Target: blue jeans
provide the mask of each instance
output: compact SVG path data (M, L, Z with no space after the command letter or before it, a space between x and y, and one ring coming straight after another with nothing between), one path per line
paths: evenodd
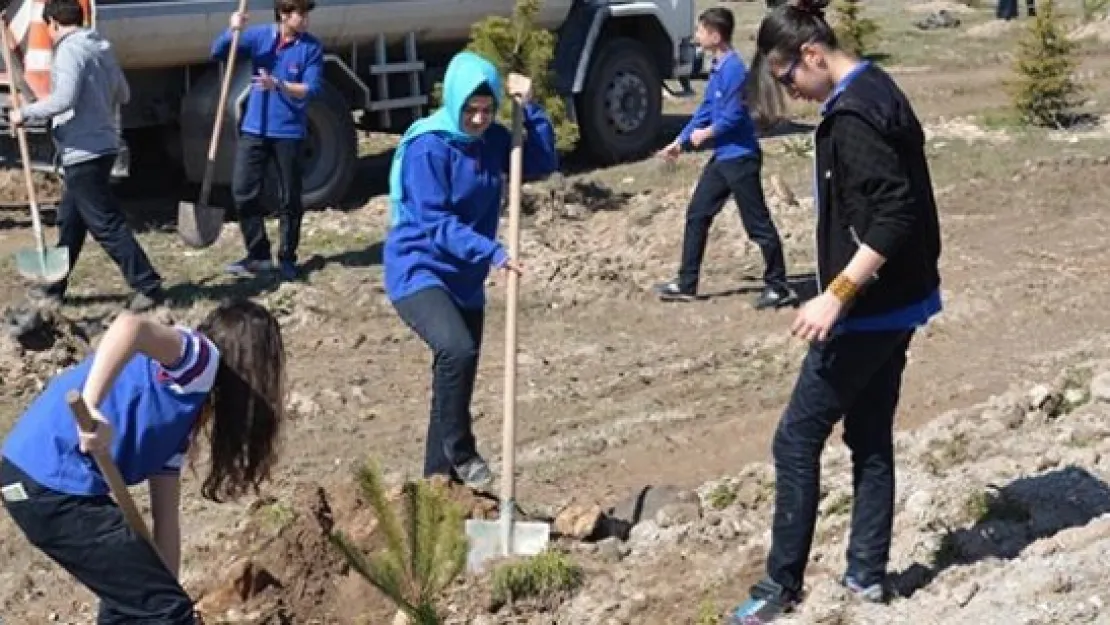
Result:
M844 418L844 441L851 450L854 498L849 545L847 549L848 573L864 586L883 581L889 556L894 508L895 472L893 453L893 424L912 331L846 333L835 336L825 343L810 346L788 404L774 436L773 451L776 473L776 489L772 544L767 565L768 576L791 593L800 593L813 538L819 500L820 456L835 423Z
M470 411L483 333L484 311L460 308L444 289L429 288L400 299L393 304L402 320L426 343L433 353L432 395L425 453L424 477L438 474L454 477L454 468L478 456L475 438L472 432L472 416Z

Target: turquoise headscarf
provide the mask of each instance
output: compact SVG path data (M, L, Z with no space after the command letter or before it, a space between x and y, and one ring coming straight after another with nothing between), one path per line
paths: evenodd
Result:
M470 51L463 51L454 56L447 67L443 84L443 106L433 113L412 123L403 135L392 158L389 181L390 223L395 225L406 219L407 215L402 203L402 164L407 145L414 139L426 133L437 133L456 140L467 141L474 139L461 128L461 115L467 100L483 83L487 84L494 95L495 107L499 106L502 92L501 79L496 67L484 58Z

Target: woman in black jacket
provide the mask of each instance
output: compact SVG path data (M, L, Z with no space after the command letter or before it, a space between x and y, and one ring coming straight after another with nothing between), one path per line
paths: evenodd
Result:
M862 600L882 601L891 537L894 503L893 424L909 345L915 330L941 309L938 262L941 245L936 207L924 147L924 133L907 98L884 71L840 49L823 11L828 1L794 0L769 12L760 26L746 98L757 119L779 119L780 88L794 98L820 102L822 119L815 132L816 259L819 294L799 309L791 333L811 344L772 443L777 479L772 541L765 579L751 588L751 599L732 615L733 622L759 623L793 607L800 599L818 509L820 454L836 422L844 419L844 440L852 453L854 497L844 585Z

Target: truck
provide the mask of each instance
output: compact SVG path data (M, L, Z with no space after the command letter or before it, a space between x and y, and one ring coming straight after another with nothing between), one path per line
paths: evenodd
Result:
M511 16L515 0L319 0L310 18L310 30L325 46L325 85L307 109L308 131L304 144L303 201L308 209L333 205L343 200L359 168L358 130L397 134L429 110L429 96L452 55L466 46L472 25L490 15ZM543 0L537 25L557 35L553 69L559 91L580 131L578 150L602 165L622 162L644 156L654 146L662 121L662 93L666 80L684 80L693 73L696 51L693 35L696 22L694 0ZM226 28L236 0L88 0L91 25L110 41L131 87L131 99L120 111L121 133L132 165L143 159L168 157L192 184L203 178L223 70L210 56L211 42ZM242 59L235 68L212 182L219 187L230 185L238 122L250 88L250 59ZM55 149L46 126L28 128L34 169L54 172ZM41 0L13 0L6 10L15 40L26 45L29 28L28 11L41 10ZM0 167L17 167L19 153L10 133L0 126ZM273 20L273 0L249 0L251 24ZM0 89L0 109L9 107L6 79ZM25 99L34 94L20 88Z

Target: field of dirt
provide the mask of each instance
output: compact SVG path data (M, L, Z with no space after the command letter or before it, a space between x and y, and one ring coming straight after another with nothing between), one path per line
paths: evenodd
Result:
M903 598L884 608L853 605L832 583L842 564L851 474L839 435L830 440L818 537L802 623L1006 623L1107 622L1104 564L1110 551L1110 428L1110 283L1102 277L1110 263L1110 222L1104 207L1110 189L1110 50L1095 25L1067 25L1084 36L1077 75L1087 87L1088 109L1105 122L1069 132L1022 128L1007 107L1015 41L1029 20L997 25L992 6L973 10L957 3L865 3L882 28L879 61L901 82L925 123L945 242L941 265L945 311L913 342L899 414L899 511L891 569ZM462 576L443 601L451 623L710 624L741 599L761 569L770 523L770 440L805 349L787 333L795 311L754 312L762 263L730 203L715 223L705 261L704 286L713 296L690 304L661 304L649 293L653 283L674 277L686 202L706 154L691 154L668 168L651 159L604 170L567 173L526 188L518 368L518 500L527 513L546 519L573 510L625 510L646 487L651 495L629 536L557 542L585 571L580 589L545 604L491 608L485 580ZM381 285L381 238L386 218L384 197L367 192L355 205L308 214L301 243L309 274L302 284L224 277L220 267L242 253L234 223L208 251L184 248L163 218L182 197L120 189L142 242L166 279L172 301L156 314L166 320L193 322L224 295L247 294L264 302L279 314L290 354L292 415L277 475L261 497L218 506L200 500L196 477L188 473L183 487L183 582L204 608L208 622L387 624L396 608L345 566L323 532L339 526L368 545L378 545L377 521L354 486L353 470L369 458L381 464L391 485L420 471L428 406L430 355L385 300ZM102 251L90 241L72 278L71 299L30 345L0 335L0 427L6 428L53 372L77 359L127 300L127 288ZM9 623L88 623L96 609L94 598L28 545L5 515L0 515L0 618ZM790 272L802 288L812 283L812 141L803 125L815 122L813 105L798 105L797 130L764 138L764 188L785 243ZM500 474L505 285L493 277L474 412L480 449ZM32 243L26 211L0 208L0 303L16 304L24 297L10 253ZM727 3L741 17L736 44L747 57L762 2ZM496 515L494 496L455 491L453 496L478 515ZM941 8L959 17L959 27L922 30L913 23ZM370 159L360 184L379 189L385 173ZM693 102L671 102L672 131L685 121Z

